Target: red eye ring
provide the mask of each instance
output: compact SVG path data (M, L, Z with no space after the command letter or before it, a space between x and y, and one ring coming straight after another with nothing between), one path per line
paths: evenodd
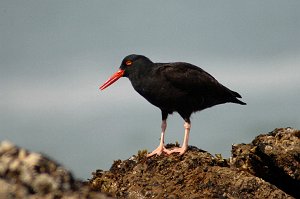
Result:
M132 61L130 60L128 60L124 63L128 66L132 65Z

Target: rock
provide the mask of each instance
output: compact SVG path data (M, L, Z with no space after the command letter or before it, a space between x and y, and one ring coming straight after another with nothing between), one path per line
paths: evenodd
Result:
M0 142L0 198L49 198L90 198L105 199L110 198L105 195L98 192L93 192L86 183L74 179L73 175L71 173L54 161L40 154L31 152L15 146L11 143L6 141Z
M118 198L293 198L268 182L245 171L230 167L227 160L222 159L220 156L214 157L210 154L195 147L189 147L189 150L182 156L174 154L167 156L156 156L149 158L145 158L146 152L140 152L136 155L124 161L119 160L114 163L109 171L105 171L99 170L93 173L93 177L90 181L90 185L93 189L108 193Z
M231 165L234 167L239 168L265 180L275 185L289 194L299 199L300 197L300 131L292 128L279 128L267 134L257 136L251 144L240 144L232 147L232 152Z
M75 179L72 174L61 165L42 154L31 152L5 141L0 143L0 198L80 198L98 198L105 199L113 197L122 198L248 198L300 198L299 186L300 176L300 130L288 128L280 128L266 134L259 135L249 144L237 144L232 146L232 157L224 160L220 153L214 156L203 150L190 146L187 152L183 155L174 154L167 156L154 156L150 158L146 158L147 151L142 151L126 160L118 160L114 162L109 171L98 170L94 172L88 183ZM177 145L169 144L166 148L171 148Z

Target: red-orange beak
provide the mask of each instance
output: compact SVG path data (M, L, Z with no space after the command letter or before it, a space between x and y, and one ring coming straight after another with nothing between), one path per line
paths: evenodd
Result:
M121 77L123 76L125 71L121 69L114 74L101 86L100 87L99 89L103 90L112 84L116 81Z

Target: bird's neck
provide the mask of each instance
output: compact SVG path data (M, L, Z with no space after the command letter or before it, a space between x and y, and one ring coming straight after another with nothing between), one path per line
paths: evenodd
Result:
M151 76L152 72L151 74L153 66L151 64L147 65L149 64L145 65L138 66L128 74L128 79L129 77L130 81L138 81L142 79L146 79L147 77Z

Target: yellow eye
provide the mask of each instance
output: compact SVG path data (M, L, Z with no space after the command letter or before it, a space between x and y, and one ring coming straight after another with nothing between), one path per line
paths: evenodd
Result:
M128 66L132 65L132 61L130 60L128 60L124 63Z

